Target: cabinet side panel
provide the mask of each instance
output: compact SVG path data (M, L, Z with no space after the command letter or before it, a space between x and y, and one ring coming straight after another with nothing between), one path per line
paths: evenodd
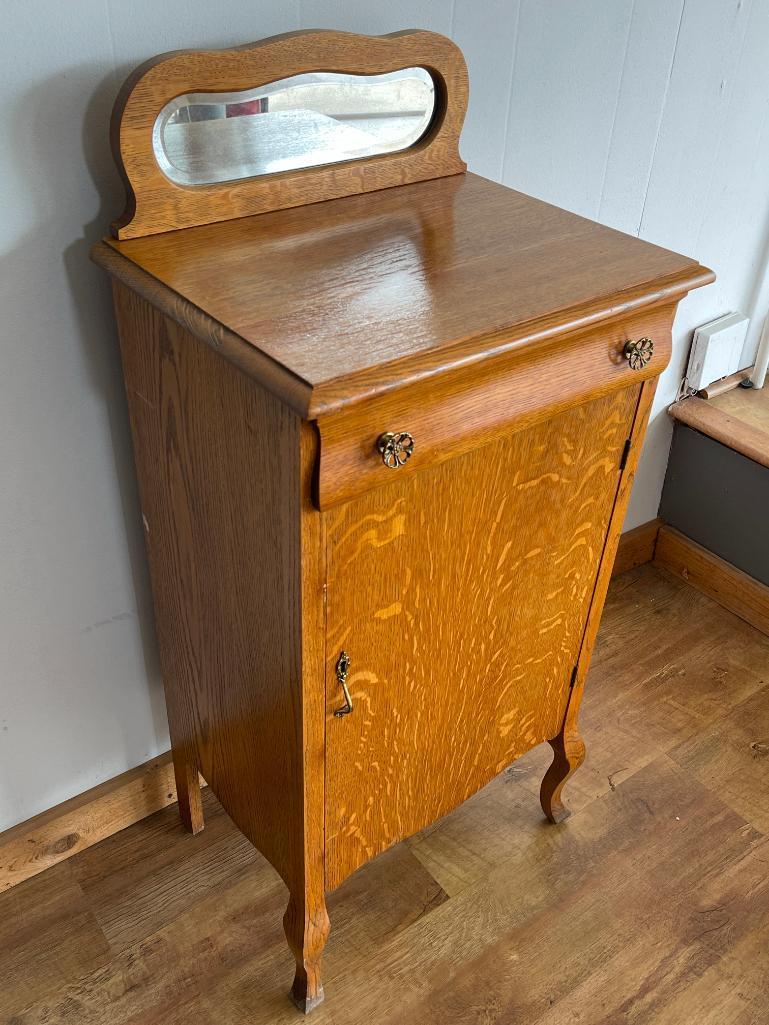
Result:
M301 613L301 421L287 407L137 295L116 282L114 290L154 598L157 631L172 737L195 752L201 773L236 824L292 886L303 872L304 816Z

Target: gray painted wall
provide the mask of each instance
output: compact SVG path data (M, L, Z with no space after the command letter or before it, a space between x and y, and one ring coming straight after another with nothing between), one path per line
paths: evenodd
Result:
M87 249L121 207L121 193L107 145L108 116L117 87L133 65L166 48L231 45L300 27L334 27L378 34L414 25L450 34L465 50L471 74L471 102L462 148L471 169L588 216L696 257L719 272L719 283L686 300L676 323L674 360L661 385L627 525L655 516L671 437L664 406L674 398L693 326L733 308L745 309L756 288L756 271L769 245L769 4L760 0L305 0L221 0L217 4L198 0L4 0L0 41L0 339L3 371L0 385L0 829L25 818L157 754L168 742L154 643L126 419L107 281L87 260Z

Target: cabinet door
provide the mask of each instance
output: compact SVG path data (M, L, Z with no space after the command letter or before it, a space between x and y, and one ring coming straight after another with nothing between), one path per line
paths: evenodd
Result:
M531 747L559 733L620 476L620 461L638 400L638 386L575 407L528 430L515 433L455 459L399 479L395 470L391 483L325 514L328 575L327 610L327 687L326 852L328 888L333 888L361 863L451 810ZM334 670L343 649L350 658L348 681L354 709L342 718L332 715L345 701Z

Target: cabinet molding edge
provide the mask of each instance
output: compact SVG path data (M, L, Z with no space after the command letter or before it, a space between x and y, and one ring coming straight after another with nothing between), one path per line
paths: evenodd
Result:
M621 534L617 552L610 576L614 577L653 560L659 532L664 522L657 516L655 519L646 522Z
M664 568L708 596L724 608L769 636L769 587L734 566L671 527L663 525L660 530L653 563Z

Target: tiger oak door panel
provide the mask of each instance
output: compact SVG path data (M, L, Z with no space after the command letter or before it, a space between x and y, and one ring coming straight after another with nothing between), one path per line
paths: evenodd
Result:
M464 455L399 479L392 470L392 482L324 514L327 551L327 639L326 886L332 889L360 864L448 812L533 746L559 733L621 471L621 458L641 390L635 386L569 410L533 428L509 436ZM334 670L342 649L351 657L348 682L355 709L341 718L332 715L345 701Z

